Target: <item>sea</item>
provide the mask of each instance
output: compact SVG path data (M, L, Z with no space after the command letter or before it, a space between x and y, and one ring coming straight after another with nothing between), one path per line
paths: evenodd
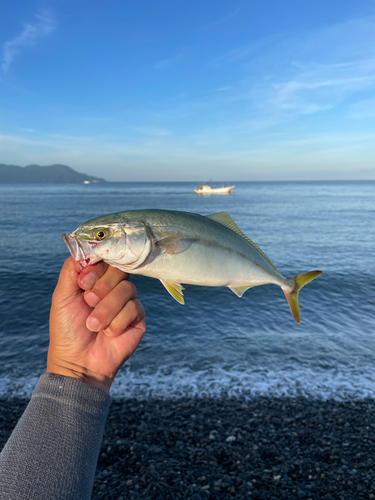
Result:
M138 349L119 372L111 391L113 397L157 398L200 397L301 397L322 399L357 400L375 396L375 181L333 182L238 182L230 195L201 196L194 193L195 183L121 183L0 185L0 397L29 397L46 366L49 312L52 294L63 262L70 255L60 235L74 229L88 219L109 213L147 208L187 211L204 215L227 211L238 225L269 257L284 276L292 276L317 269L324 273L305 287L300 294L301 324L295 323L281 289L273 285L251 288L240 299L228 288L185 286L185 307L174 301L157 279L131 275L146 312L147 331Z

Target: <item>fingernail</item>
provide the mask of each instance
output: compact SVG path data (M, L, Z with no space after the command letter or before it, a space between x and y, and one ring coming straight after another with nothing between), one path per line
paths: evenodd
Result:
M87 328L92 331L95 332L99 331L100 323L98 319L90 316L87 320Z
M85 289L91 289L94 285L96 282L96 275L90 272L90 273L85 274L81 279L81 282Z
M108 336L112 336L112 332L110 328L108 326L107 328L103 330L103 333Z
M84 295L86 303L91 307L95 307L99 302L99 297L94 293L90 291Z

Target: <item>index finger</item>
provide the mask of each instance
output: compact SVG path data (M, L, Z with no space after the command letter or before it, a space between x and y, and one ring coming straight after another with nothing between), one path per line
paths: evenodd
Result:
M128 280L129 274L111 266L105 265L107 267L103 274L103 267L98 265L91 270L92 276L86 278L92 279L94 284L91 288L87 288L84 294L85 301L90 307L94 307L116 287L121 281Z
M84 290L91 290L99 279L104 275L108 268L108 264L102 262L84 268L78 277L78 285Z
M91 290L101 277L102 278L107 271L111 266L103 262L99 262L99 263L89 266L82 270L78 278L78 285L84 290ZM116 274L120 275L121 272L122 279L128 279L129 274L123 272L117 269L116 270Z

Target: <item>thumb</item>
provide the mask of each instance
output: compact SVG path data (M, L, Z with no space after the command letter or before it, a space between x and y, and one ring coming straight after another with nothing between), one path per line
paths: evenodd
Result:
M58 282L55 289L54 296L55 299L62 300L64 301L70 297L82 292L81 288L78 285L77 279L81 271L78 261L77 263L72 257L68 257L65 261L60 273Z

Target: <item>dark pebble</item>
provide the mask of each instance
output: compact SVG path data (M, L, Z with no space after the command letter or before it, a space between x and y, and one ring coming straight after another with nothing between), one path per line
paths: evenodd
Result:
M375 500L375 400L341 402L331 401L318 401L302 398L257 398L249 401L226 398L182 398L177 400L113 400L108 417L93 489L93 500L173 500L177 499L196 500L252 499L267 500ZM0 399L0 447L4 444L27 404L25 400L15 398L11 400Z
M202 500L210 500L210 495L209 491L205 490L203 490L199 492L199 494Z

